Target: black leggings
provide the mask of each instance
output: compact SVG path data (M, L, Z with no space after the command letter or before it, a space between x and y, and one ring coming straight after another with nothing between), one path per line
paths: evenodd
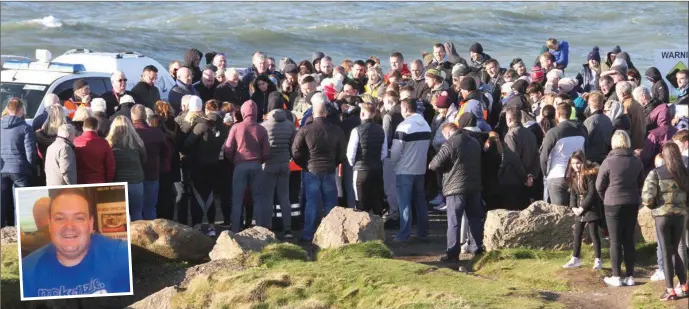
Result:
M634 235L637 222L638 209L638 205L605 205L605 216L609 232L610 246L610 255L612 267L612 277L620 277L621 271L622 255L624 252L625 273L625 277L634 276L635 252Z
M666 288L674 288L673 281L674 277L673 273L677 275L680 284L685 284L687 279L687 273L681 255L678 250L679 244L685 231L685 222L684 216L678 215L665 216L654 217L658 232L658 243L660 244L663 256L663 266L666 280Z
M203 222L204 207L208 207L206 213L209 224L215 224L215 208L216 208L213 194L215 183L217 178L216 174L218 170L218 165L212 165L196 166L191 168L191 176L193 188L191 195L191 207L192 227ZM210 205L205 204L210 203Z
M159 178L159 182L158 201L156 208L158 218L161 218L169 220L174 220L175 204L175 188L172 171L165 173L161 173Z
M582 222L579 218L575 217L574 232L574 249L573 256L580 259L581 248L582 242L582 238L585 226L587 226L588 231L593 243L595 253L595 257L600 259L601 253L601 243L599 234L598 229L598 220L586 222Z

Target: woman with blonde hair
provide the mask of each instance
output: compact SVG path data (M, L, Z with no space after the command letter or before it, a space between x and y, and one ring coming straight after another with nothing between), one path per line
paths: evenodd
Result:
M378 100L382 100L384 96L386 88L384 81L384 76L381 69L379 65L375 65L368 68L367 73L368 81L367 85L364 86L365 92Z
M91 107L83 106L83 105L78 107L72 119L72 124L74 127L76 132L75 133L77 137L81 135L83 132L83 124L84 120L88 118L93 117L93 113L90 108Z
M40 181L39 185L43 185L45 182L45 164L44 160L49 146L56 140L57 136L58 130L63 124L67 124L67 120L65 111L63 107L59 105L53 105L47 108L47 116L41 128L35 132L35 136L39 159L39 181Z
M634 277L635 249L634 236L642 187L644 179L644 172L643 165L640 159L633 154L630 137L625 131L618 130L613 134L611 142L612 150L601 164L596 182L596 190L603 201L605 217L609 232L610 246L610 255L612 266L612 277L604 277L604 282L609 286L618 287L623 285L634 286ZM626 273L621 277L621 267L622 259L624 259Z
M143 166L147 160L146 150L143 142L136 131L130 119L122 115L120 115L114 118L109 132L106 139L112 148L115 160L115 176L113 182L128 182L128 200L130 217L130 221L143 220L144 192L144 177Z

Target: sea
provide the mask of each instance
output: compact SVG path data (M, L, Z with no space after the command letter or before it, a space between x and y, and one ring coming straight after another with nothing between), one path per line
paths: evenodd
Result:
M654 63L654 49L687 49L689 42L689 2L360 2L187 2L4 2L0 3L0 54L34 57L35 49L49 49L54 58L68 50L78 48L107 52L137 51L155 59L165 66L172 60L183 60L186 49L197 48L204 53L213 51L226 53L229 66L246 67L251 65L251 53L260 50L277 59L288 56L297 62L310 58L313 52L320 51L332 57L337 65L344 59L366 59L373 55L380 57L384 69L389 68L388 55L396 50L404 54L406 62L432 51L433 43L452 41L461 57L469 58L469 46L476 42L481 43L485 52L505 66L514 58L521 57L529 67L548 38L568 41L570 46L569 75L577 73L594 45L599 47L602 59L616 44L629 53L634 64L642 73Z

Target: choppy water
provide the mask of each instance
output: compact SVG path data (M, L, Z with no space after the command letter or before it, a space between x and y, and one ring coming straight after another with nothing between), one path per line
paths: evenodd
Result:
M183 60L184 50L193 47L205 52L214 51L227 52L229 65L249 66L251 52L261 50L276 58L289 55L296 61L310 59L313 51L324 51L338 63L346 57L353 59L364 59L376 54L387 64L387 55L393 51L401 51L407 60L420 57L422 51L431 51L432 43L453 41L462 57L468 57L468 47L476 41L481 42L486 53L506 64L514 57L520 57L530 63L549 36L570 42L570 68L586 61L586 56L594 45L600 46L602 56L616 44L630 54L635 65L644 70L653 63L653 49L687 48L689 32L689 6L687 2L571 3L550 2L418 3L343 2L337 3L179 3L112 2L102 3L36 3L2 2L0 14L0 50L2 54L33 55L35 48L47 48L56 56L69 49L84 48L100 51L138 51L154 58L165 65L172 60Z

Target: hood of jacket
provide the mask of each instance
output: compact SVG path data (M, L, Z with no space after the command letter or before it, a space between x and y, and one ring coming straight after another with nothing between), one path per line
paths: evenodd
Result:
M634 68L634 66L630 59L630 57L628 53L626 52L621 52L617 54L615 59L624 59L626 63L628 68Z
M284 103L284 99L282 95L279 91L272 91L268 96L267 102L266 112L270 112L277 109L283 109Z
M269 113L269 119L271 118L276 122L283 122L287 120L287 111L286 111L282 109L275 109Z
M17 127L22 125L26 123L25 120L19 117L10 115L6 115L8 116L3 117L1 122L2 128L3 129L9 129Z
M197 49L193 48L186 51L184 56L185 66L189 67L198 68L199 68L201 58L203 53Z
M461 61L461 57L458 54L455 47L453 42L448 41L444 43L444 45L448 59L448 62L455 64L459 63Z
M653 83L660 81L662 78L660 71L655 67L649 67L646 71L644 75Z
M241 107L241 114L244 120L253 121L258 112L257 110L258 110L256 103L250 100L247 100L249 101L244 102Z
M612 61L610 59L610 55L613 54L617 54L621 53L621 49L619 45L618 45L614 47L606 54L605 62L609 67L612 63Z

